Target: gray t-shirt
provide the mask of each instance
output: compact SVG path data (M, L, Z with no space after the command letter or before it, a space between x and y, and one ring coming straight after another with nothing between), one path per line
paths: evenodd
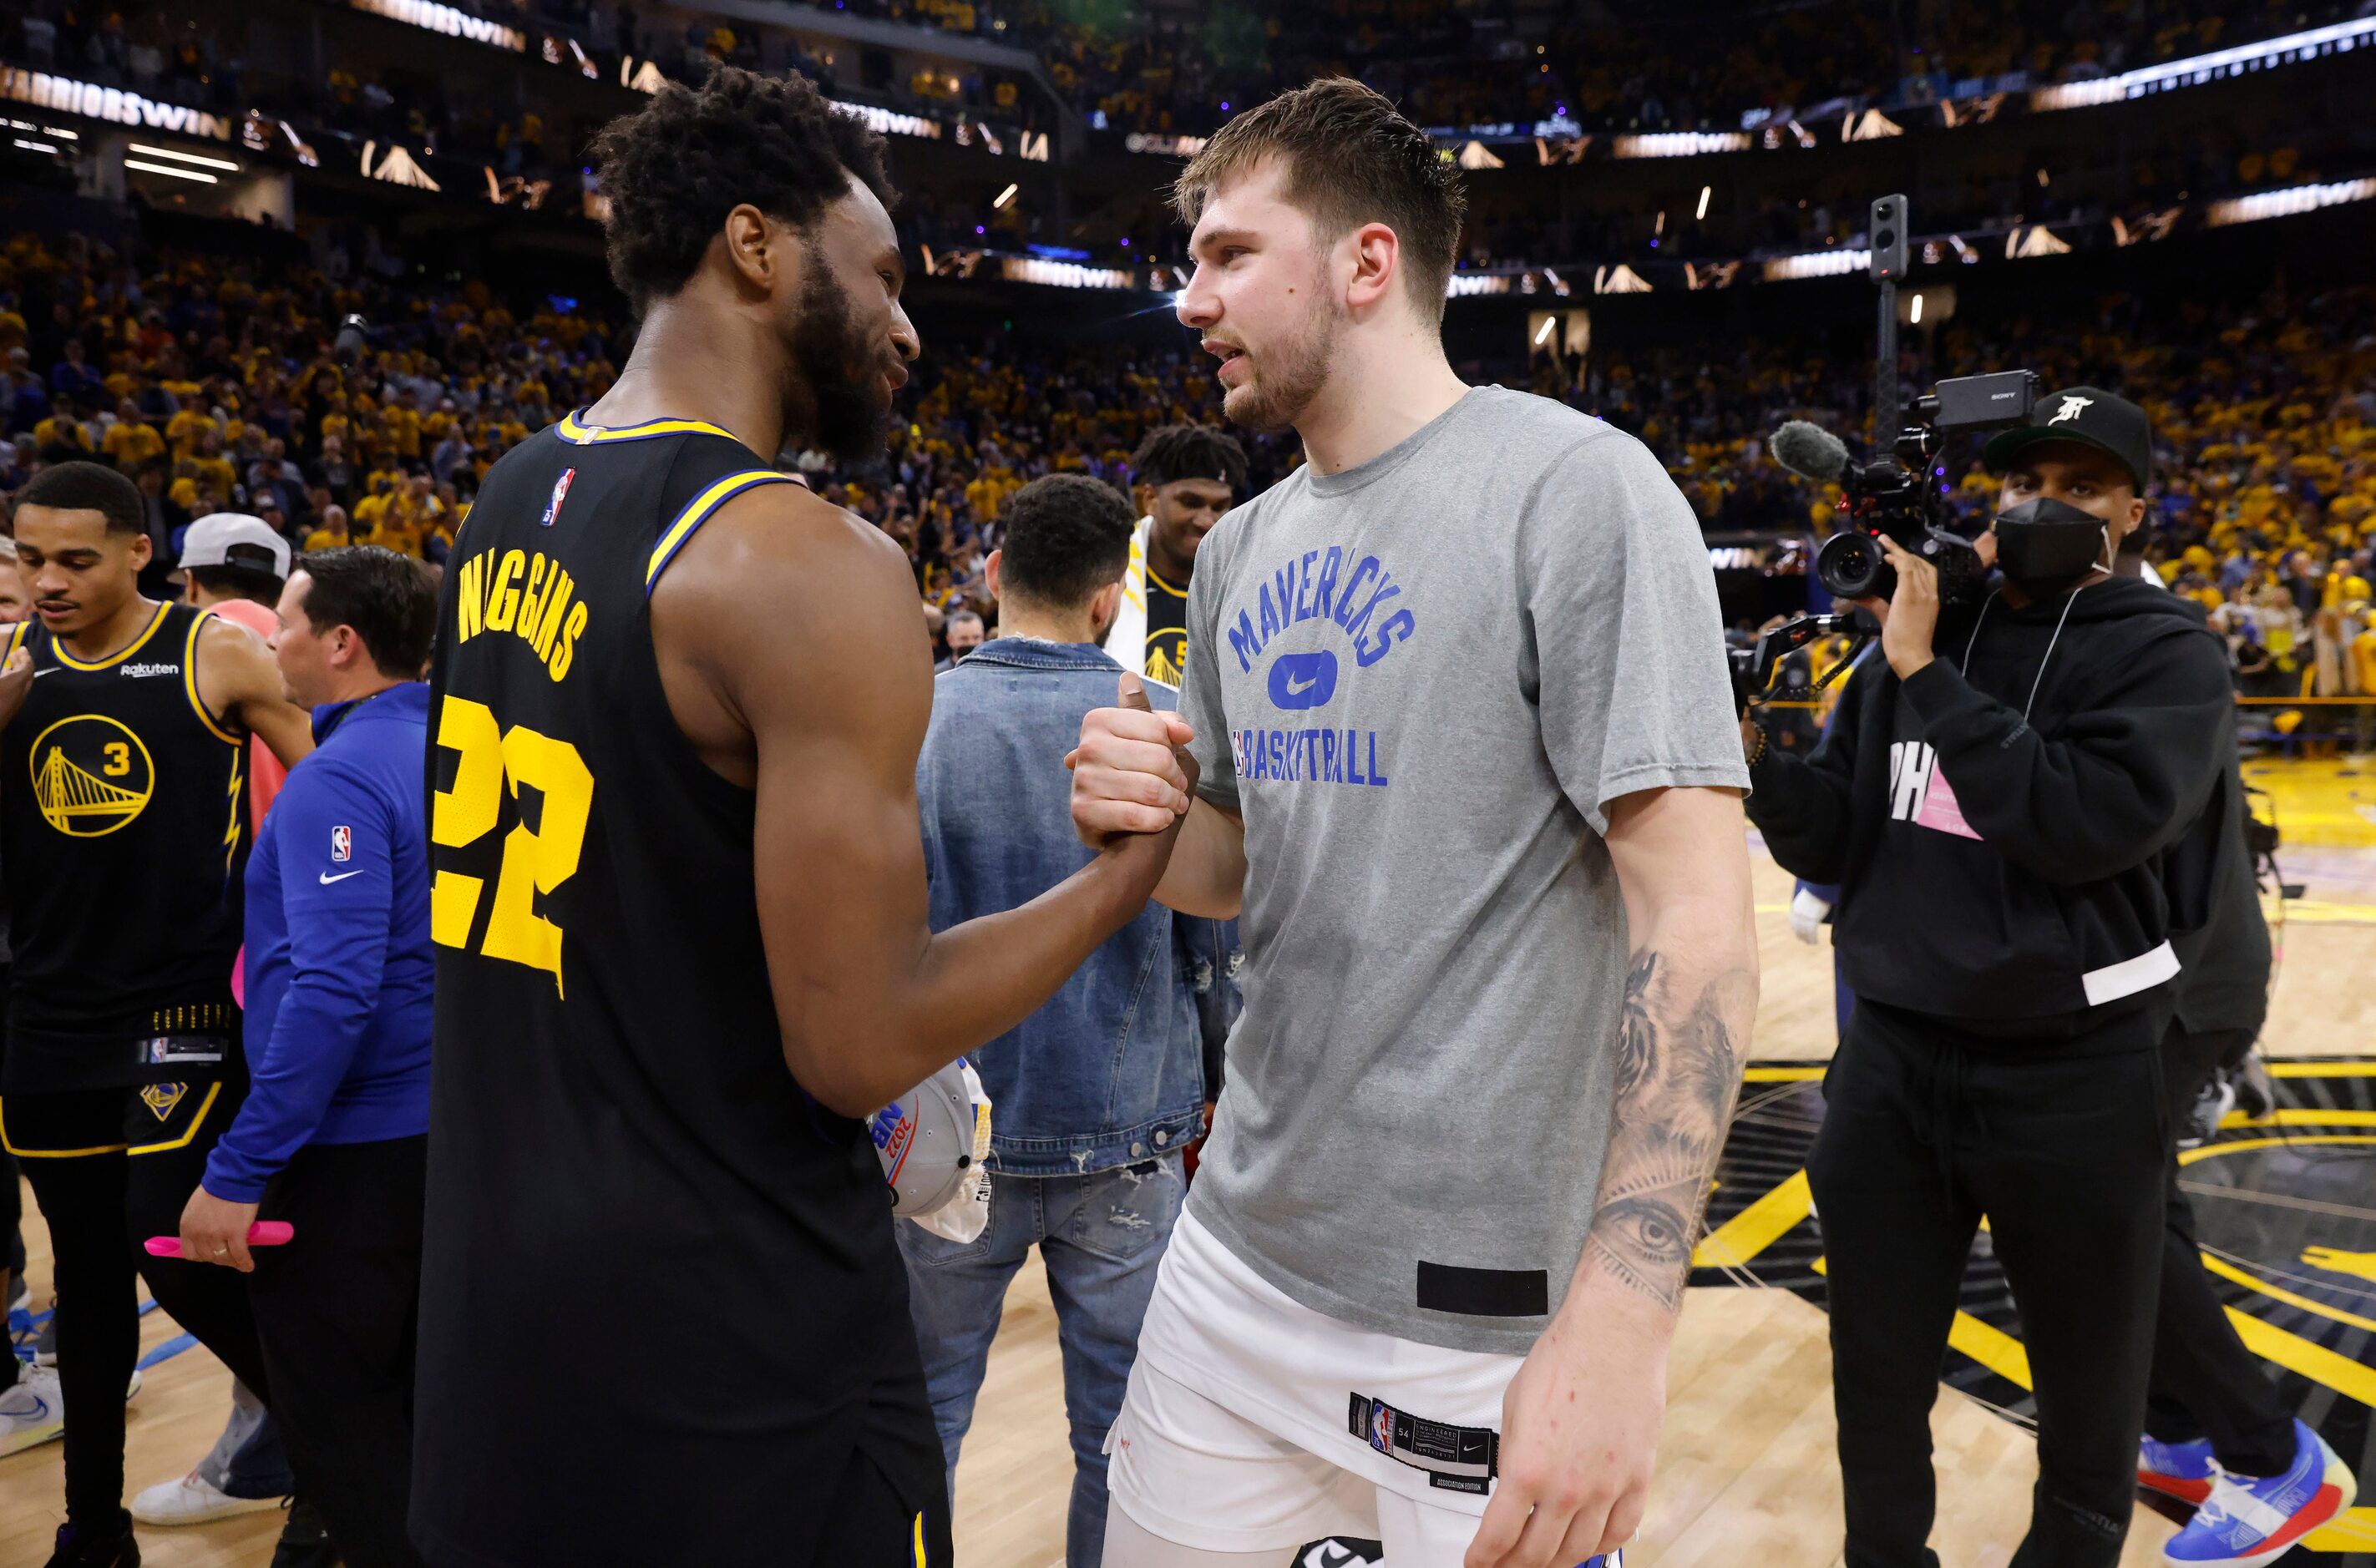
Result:
M1610 1131L1618 1024L1629 957L1623 909L1602 833L1610 801L1661 785L1746 788L1711 567L1694 517L1655 457L1634 438L1551 400L1481 386L1384 455L1332 477L1303 469L1224 519L1202 545L1191 589L1182 713L1194 727L1203 795L1243 813L1249 871L1242 915L1244 1013L1228 1040L1226 1087L1189 1205L1248 1265L1306 1306L1351 1324L1443 1347L1523 1354L1559 1306L1581 1252Z

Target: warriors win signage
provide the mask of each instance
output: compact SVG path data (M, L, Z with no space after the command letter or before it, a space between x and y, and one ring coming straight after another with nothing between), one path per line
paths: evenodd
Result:
M232 139L234 122L227 117L149 99L134 92L11 66L0 66L0 97L60 113L135 127L223 141Z
M349 0L352 8L398 22L515 52L525 52L528 46L527 36L519 30L430 0Z

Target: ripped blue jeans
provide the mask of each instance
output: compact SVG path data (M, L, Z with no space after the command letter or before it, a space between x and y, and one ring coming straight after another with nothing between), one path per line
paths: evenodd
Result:
M1106 1435L1121 1408L1159 1262L1181 1211L1184 1191L1181 1157L1174 1155L1080 1176L993 1176L989 1224L975 1242L956 1244L903 1221L897 1225L931 1401L949 1470L952 1498L959 1448L970 1423L1007 1289L1035 1243L1040 1246L1058 1321L1065 1402L1075 1468L1067 1523L1066 1568L1099 1568L1107 1507Z

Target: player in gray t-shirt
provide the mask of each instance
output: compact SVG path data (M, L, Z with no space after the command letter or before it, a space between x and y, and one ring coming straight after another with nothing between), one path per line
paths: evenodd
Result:
M1280 1550L1330 1532L1383 1535L1396 1568L1565 1568L1628 1539L1641 1517L1663 1397L1665 1353L1738 1078L1756 991L1738 742L1712 575L1693 514L1654 457L1633 437L1544 398L1459 383L1440 346L1441 302L1460 212L1456 175L1382 97L1341 80L1317 83L1232 121L1180 183L1197 269L1178 310L1218 355L1230 419L1301 434L1308 464L1212 530L1190 591L1187 670L1177 718L1117 707L1089 715L1075 760L1075 819L1090 840L1186 819L1158 897L1186 913L1243 916L1245 1013L1231 1036L1218 1122L1149 1313L1116 1443L1106 1568L1278 1562ZM1199 775L1193 802L1170 750L1186 728Z

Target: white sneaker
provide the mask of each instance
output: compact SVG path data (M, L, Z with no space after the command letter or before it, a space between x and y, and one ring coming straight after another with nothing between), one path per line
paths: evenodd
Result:
M196 1470L182 1478L159 1483L137 1493L128 1504L135 1521L158 1527L196 1525L242 1515L279 1510L279 1498L251 1499L230 1496L210 1483Z
M15 1385L0 1393L0 1455L11 1455L63 1436L65 1423L62 1394L55 1370L33 1366L21 1366Z

